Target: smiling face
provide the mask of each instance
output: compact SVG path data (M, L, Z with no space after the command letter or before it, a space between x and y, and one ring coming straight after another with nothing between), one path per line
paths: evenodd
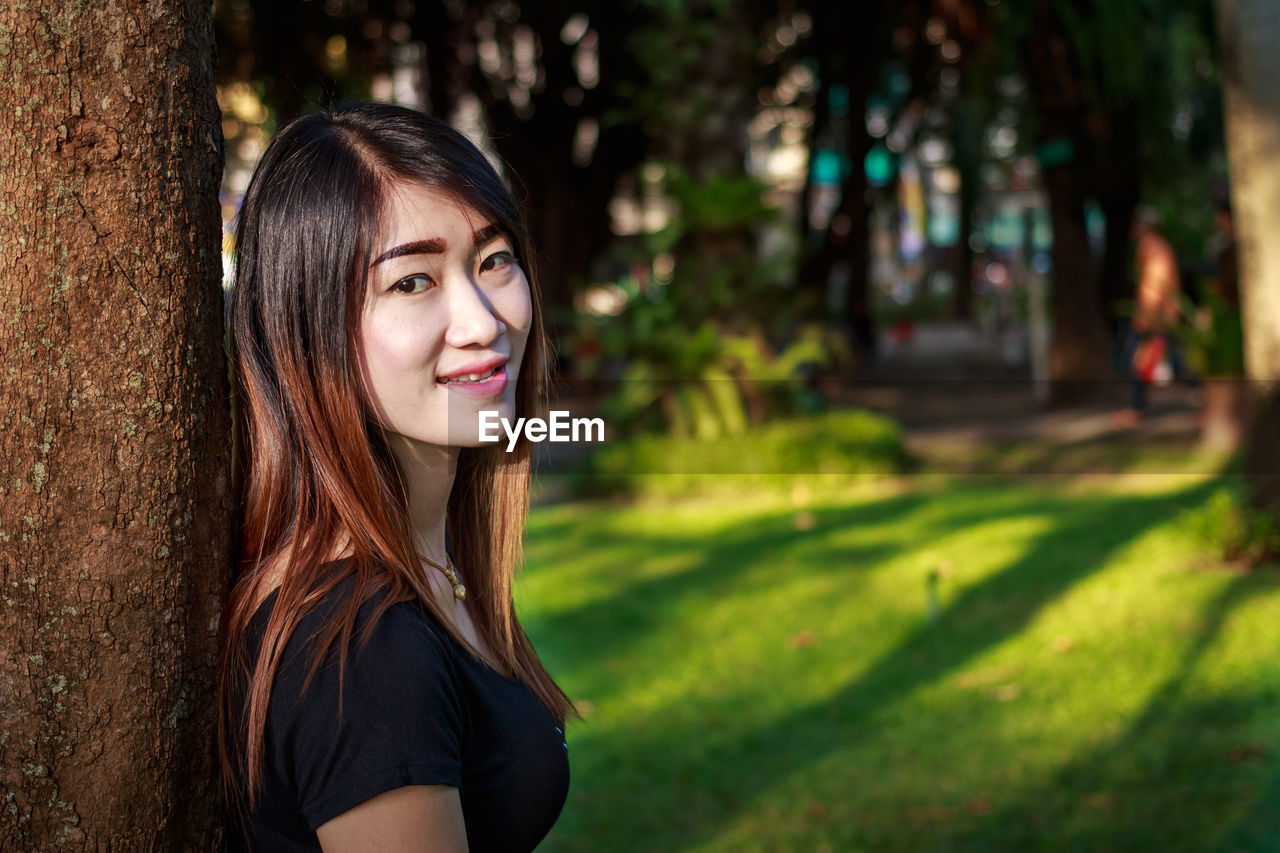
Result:
M513 240L482 214L437 190L415 185L398 185L390 192L379 239L375 243L361 325L361 340L372 404L382 425L390 432L427 444L454 447L479 446L479 412L496 410L502 418L515 419L515 387L532 321L530 286L516 256Z

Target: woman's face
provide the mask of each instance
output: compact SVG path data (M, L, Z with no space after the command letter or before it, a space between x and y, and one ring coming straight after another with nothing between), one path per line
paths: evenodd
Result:
M362 344L373 405L383 425L388 431L428 444L454 447L479 446L479 412L489 410L514 421L515 386L532 320L531 291L510 239L480 213L434 189L403 183L391 191L379 239L375 244L361 326Z

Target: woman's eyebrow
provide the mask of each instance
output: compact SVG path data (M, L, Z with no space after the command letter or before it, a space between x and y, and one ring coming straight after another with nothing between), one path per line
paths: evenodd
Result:
M474 233L474 239L476 248L482 247L497 238L504 236L503 230L496 224L491 224L484 227Z
M375 267L384 261L403 256L417 254L440 254L446 251L446 241L436 238L426 240L409 242L392 248L383 253L374 260L370 266Z
M443 254L447 248L447 244L443 239L435 238L426 240L414 241L391 248L377 257L371 264L371 268L391 259L408 255L421 254ZM503 236L503 231L497 224L489 224L474 233L474 245L479 248L496 239Z

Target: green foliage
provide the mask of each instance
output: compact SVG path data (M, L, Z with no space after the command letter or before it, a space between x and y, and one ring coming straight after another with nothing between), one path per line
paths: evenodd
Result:
M1162 230L1181 258L1199 258L1214 230L1212 201L1228 178L1222 121L1221 82L1212 30L1193 2L1170 3L1175 12L1162 19L1150 62L1149 82L1139 103L1146 117L1140 125L1144 199L1161 213Z
M676 436L710 439L742 433L749 422L758 422L771 414L814 410L818 405L800 381L806 368L823 365L830 359L825 335L817 328L801 328L779 352L768 340L794 324L804 305L782 284L795 259L786 254L758 263L749 239L740 239L763 226L780 227L778 212L764 202L764 184L747 176L716 176L695 182L670 165L662 189L677 203L678 211L667 225L636 247L629 269L641 261L650 268L644 282L629 278L619 283L628 300L619 315L600 317L580 313L576 318L576 346L589 339L600 354L582 367L590 375L602 376L610 364L623 364L618 389L603 402L602 414L624 433L658 429ZM665 255L674 266L669 282L657 276L651 258Z
M842 410L811 416L780 419L728 436L709 438L648 435L612 442L594 451L577 475L573 486L582 495L620 494L635 497L661 497L789 490L800 484L823 486L840 485L902 473L908 465L900 428L888 418L863 410Z
M1229 305L1216 293L1202 282L1200 289L1201 305L1197 306L1184 295L1180 298L1180 321L1172 332L1184 346L1190 367L1198 374L1205 377L1242 377L1245 373L1243 327L1240 309Z
M1255 566L1264 562L1272 555L1280 553L1280 519L1269 513L1249 505L1241 489L1225 485L1218 488L1200 511L1191 515L1187 522L1204 544L1223 559L1246 566Z
M769 415L796 413L813 413L825 409L825 402L819 393L811 389L799 379L807 368L827 366L841 342L839 336L820 324L810 324L801 328L794 341L780 353L772 354L768 346L755 337L743 335L729 338L724 343L724 362L743 388L743 392L755 407L757 423Z
M1055 8L1069 33L1087 82L1093 91L1095 101L1110 109L1123 108L1141 95L1144 84L1144 56L1142 50L1135 50L1135 34L1142 32L1147 23L1143 0L1100 0L1088 4L1086 9L1076 0L1056 0Z
M729 41L739 53L751 54L756 46L751 17L760 15L764 9L727 0L693 3L682 0L647 0L643 5L653 17L653 23L635 28L627 39L627 48L645 70L644 84L623 81L618 87L626 105L609 112L604 123L632 124L644 127L648 136L661 146L694 133L706 120L708 111L719 109L724 97L723 69L707 67L707 55ZM749 79L735 82L752 91L754 80Z
M745 427L746 416L743 403L724 367L720 331L714 321L705 318L692 327L689 316L676 302L668 288L652 288L634 297L619 317L599 319L593 325L605 358L624 359L626 364L616 391L603 400L602 415L624 433L663 426L678 435L696 435L707 438L739 432Z
M679 213L661 234L660 242L673 246L692 232L718 233L781 221L779 211L765 203L764 194L769 187L750 175L714 175L702 181L693 180L674 165L668 168L667 190L679 206Z
M688 336L678 327L649 323L650 308L631 312L631 324L607 326L599 333L607 354L625 354L627 361L618 389L602 402L602 415L626 434L657 428L675 437L692 437L704 440L741 434L750 422L758 423L773 415L818 410L824 406L820 396L803 384L803 369L827 364L829 356L822 329L806 326L795 341L776 354L755 335L721 335L714 321L705 321Z
M1182 258L1198 258L1212 229L1212 200L1215 187L1227 178L1223 139L1221 85L1210 0L1049 0L1069 40L1082 101L1074 131L1057 128L1055 132L1069 134L1044 140L1042 118L1036 111L1045 103L1012 103L1019 113L1018 129L1024 152L1030 150L1033 140L1042 143L1038 153L1089 157L1115 180L1118 170L1139 169L1143 201L1163 213L1163 231ZM975 92L991 117L1001 105L990 96L993 86L979 87L982 72L1027 74L1029 53L1043 51L1043 34L1036 30L1042 3L1002 3L989 10L994 36L981 54L982 62L965 67L966 91ZM1136 168L1125 150L1137 142ZM1073 91L1051 90L1053 98L1075 96Z

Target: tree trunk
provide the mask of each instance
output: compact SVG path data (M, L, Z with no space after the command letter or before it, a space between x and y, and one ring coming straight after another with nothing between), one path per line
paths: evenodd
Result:
M5 210L0 239L0 364L0 642L0 782L3 786L1 849L213 849L219 841L213 748L217 623L229 562L229 415L220 282L218 185L221 171L221 129L214 93L212 28L209 2L120 2L109 6L40 3L0 6L0 187Z
M840 183L840 199L831 220L848 219L839 231L828 226L817 239L808 233L809 197L804 197L800 213L805 220L807 254L801 278L824 294L818 304L823 304L834 266L844 264L849 278L843 315L836 319L856 352L864 359L875 355L876 338L869 271L870 247L870 210L864 161L873 144L865 125L866 104L872 91L884 47L889 41L887 13L882 3L872 3L857 7L851 4L813 4L815 30L813 50L818 60L822 86L816 104L817 121L833 124L843 120L848 131L837 131L836 142L849 159L850 170ZM829 114L829 91L834 87L844 87L848 96L847 119L835 120ZM815 130L810 137L811 162L823 137Z
M1114 315L1117 302L1135 297L1130 248L1132 222L1141 197L1141 155L1138 148L1139 130L1137 123L1140 108L1134 103L1127 112L1109 114L1105 117L1106 139L1107 144L1096 175L1097 199L1105 218L1104 252L1099 275L1099 302L1101 315L1109 319Z
M1082 73L1066 27L1054 2L1041 0L1035 11L1037 42L1028 45L1028 71L1042 126L1042 142L1067 149L1043 167L1053 229L1052 263L1053 279L1050 301L1053 326L1049 357L1050 403L1069 404L1097 398L1105 389L1104 379L1109 373L1105 329L1099 309L1098 280L1092 265L1083 207L1093 171L1093 150L1085 128L1086 109Z
M1274 236L1280 232L1280 93L1280 57L1274 49L1280 37L1280 9L1270 0L1217 0L1218 23L1223 57L1224 100L1233 210L1238 244L1246 370L1252 392L1252 418L1246 443L1244 467L1253 505L1280 516L1280 367L1280 244Z
M872 142L863 127L855 125L850 141L850 152L853 168L842 185L842 197L836 213L847 215L850 224L848 235L835 250L847 265L850 277L848 289L847 320L852 337L851 344L866 357L873 357L877 348L877 338L872 311L872 298L870 276L870 218L871 206L867 197L867 182L864 163ZM860 90L850 87L850 108L853 115L864 115L866 106L867 88L865 84Z
M952 304L953 317L969 322L973 316L973 274L974 254L970 241L974 217L980 194L982 156L981 152L983 123L977 108L962 101L953 107L951 119L951 134L955 152L954 165L960 175L959 204L959 233L955 259L955 280Z
M1101 380L1108 371L1105 336L1098 312L1097 284L1090 258L1088 237L1086 232L1080 171L1068 164L1046 170L1045 176L1053 233L1052 257L1053 279L1050 303L1053 325L1049 356L1050 398L1054 404L1070 404L1092 399L1099 395L1103 387Z

